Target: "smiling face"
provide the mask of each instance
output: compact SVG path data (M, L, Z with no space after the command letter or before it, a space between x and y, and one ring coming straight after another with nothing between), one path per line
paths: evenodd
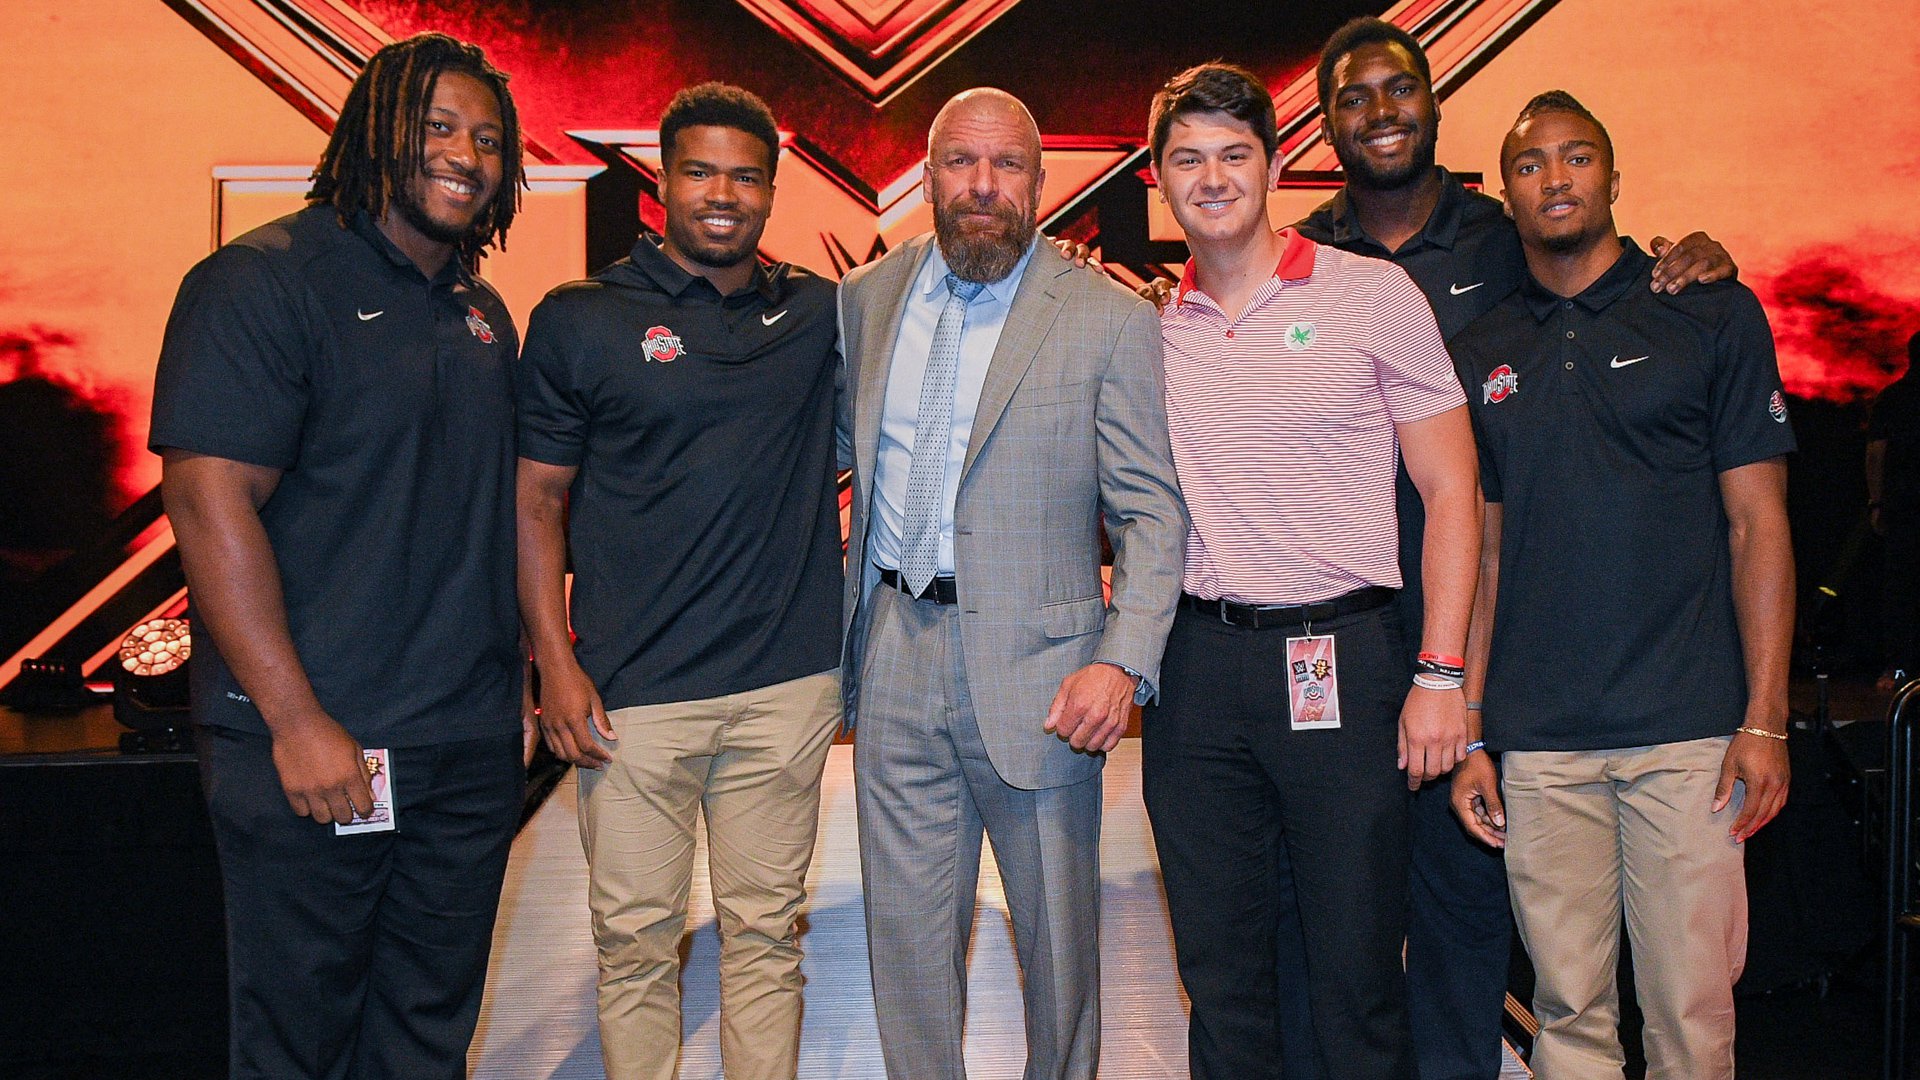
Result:
M1171 123L1160 163L1153 168L1155 179L1190 244L1217 244L1243 240L1255 231L1269 229L1266 194L1278 182L1280 157L1265 158L1263 142L1250 125L1222 111L1181 114Z
M1359 46L1336 62L1333 68L1329 106L1322 120L1323 134L1335 152L1350 183L1375 190L1392 190L1423 179L1434 167L1439 115L1431 88L1408 50L1395 42L1375 42Z
M942 254L956 274L969 281L992 283L1004 279L1018 263L1032 240L1044 177L1038 132L1028 112L1017 100L1001 92L976 90L964 93L948 103L934 121L930 135L923 191L933 208L936 236Z
M1502 151L1503 198L1526 247L1562 254L1583 250L1615 235L1611 206L1618 193L1618 177L1606 139L1594 124L1573 112L1541 111L1517 124L1505 140Z
M769 147L762 139L738 128L714 125L696 125L680 129L660 180L659 194L666 213L665 252L689 268L735 269L754 257L774 201Z
M479 218L501 191L504 131L499 102L490 88L474 76L449 70L436 79L423 121L423 153L421 165L393 205L396 215L389 215L389 224L415 234L430 245L453 246L472 236ZM408 245L401 236L395 239L404 250Z

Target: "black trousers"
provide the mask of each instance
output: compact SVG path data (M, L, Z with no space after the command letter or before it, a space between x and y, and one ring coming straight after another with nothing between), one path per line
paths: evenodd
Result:
M282 791L267 736L220 728L198 731L200 761L217 847L226 900L231 1014L230 1065L232 1080L307 1078L314 1080L455 1080L466 1075L466 1054L477 1020L502 881L523 798L524 777L518 734L392 750L390 759L397 802L395 831L336 836L332 826L294 815Z
M1191 1003L1189 1064L1195 1080L1249 1080L1281 1077L1284 985L1298 976L1287 969L1304 959L1314 1041L1327 1072L1344 1080L1405 1080L1413 1075L1401 955L1407 925L1408 793L1396 760L1398 717L1408 689L1393 609L1385 607L1312 626L1313 633L1333 633L1342 722L1339 729L1293 732L1289 723L1285 641L1305 627L1240 628L1183 608L1177 616L1162 665L1160 704L1146 710L1143 732L1143 788L1167 891L1179 972ZM1280 932L1288 914L1283 867L1290 867L1304 944L1297 953Z
M1883 523L1886 529L1883 559L1882 621L1887 667L1905 670L1910 678L1920 670L1920 505L1907 505L1890 501L1883 511Z
M1502 1070L1502 1029L1513 928L1503 853L1478 843L1467 835L1450 808L1450 781L1444 778L1424 785L1413 797L1411 902L1407 964L1410 1025L1415 1039L1419 1080L1496 1080Z
M1412 797L1410 902L1406 965L1409 1024L1413 1039L1419 1080L1497 1080L1503 1066L1502 1029L1513 927L1502 854L1473 840L1462 830L1449 805L1450 782L1444 779L1426 784ZM1330 1080L1314 1046L1304 949L1291 870L1283 851L1277 875L1282 922L1279 932L1282 1039L1287 1052L1282 1080Z

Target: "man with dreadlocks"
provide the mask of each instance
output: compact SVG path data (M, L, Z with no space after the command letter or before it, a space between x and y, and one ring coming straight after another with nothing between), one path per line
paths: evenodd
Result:
M503 244L520 191L520 136L505 77L472 45L425 33L377 51L353 86L314 178L307 208L234 239L185 277L166 331L156 383L150 446L163 457L163 490L200 627L192 696L202 770L221 863L229 931L232 1077L460 1077L477 1017L492 928L524 777L514 579L512 366L518 339L502 298L473 273L483 246ZM367 769L384 755L392 802L376 808Z

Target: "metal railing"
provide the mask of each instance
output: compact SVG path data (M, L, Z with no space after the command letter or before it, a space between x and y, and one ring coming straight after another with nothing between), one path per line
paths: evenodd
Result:
M1920 678L1907 683L1896 692L1888 713L1886 860L1886 885L1884 923L1886 962L1883 1008L1884 1034L1882 1080L1906 1080L1908 1052L1907 1029L1910 974L1909 963L1913 935L1920 930L1920 907L1916 907L1914 828L1917 741L1915 728L1920 718Z

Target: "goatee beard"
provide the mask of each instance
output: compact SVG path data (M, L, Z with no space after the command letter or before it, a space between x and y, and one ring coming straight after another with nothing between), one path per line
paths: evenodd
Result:
M1541 246L1553 254L1572 254L1588 244L1588 236L1584 230L1561 234L1541 237Z
M449 245L459 245L477 232L477 219L463 226L452 226L434 219L424 209L417 198L410 193L397 201L397 208L401 216L413 229L435 243Z
M753 257L757 251L758 236L732 247L706 243L683 236L670 227L669 231L678 251L696 264L715 269L730 269Z
M1005 279L1018 264L1030 244L1035 224L1032 213L1022 214L1003 202L984 204L971 201L952 203L935 211L935 233L941 252L953 272L967 281L989 284ZM995 220L991 226L962 225L958 220L960 213L989 212Z
M1390 172L1375 170L1356 148L1350 161L1344 147L1336 147L1336 155L1350 183L1372 191L1396 191L1419 182L1434 170L1436 162L1436 149L1434 141L1429 138L1416 148L1409 163L1404 168Z

